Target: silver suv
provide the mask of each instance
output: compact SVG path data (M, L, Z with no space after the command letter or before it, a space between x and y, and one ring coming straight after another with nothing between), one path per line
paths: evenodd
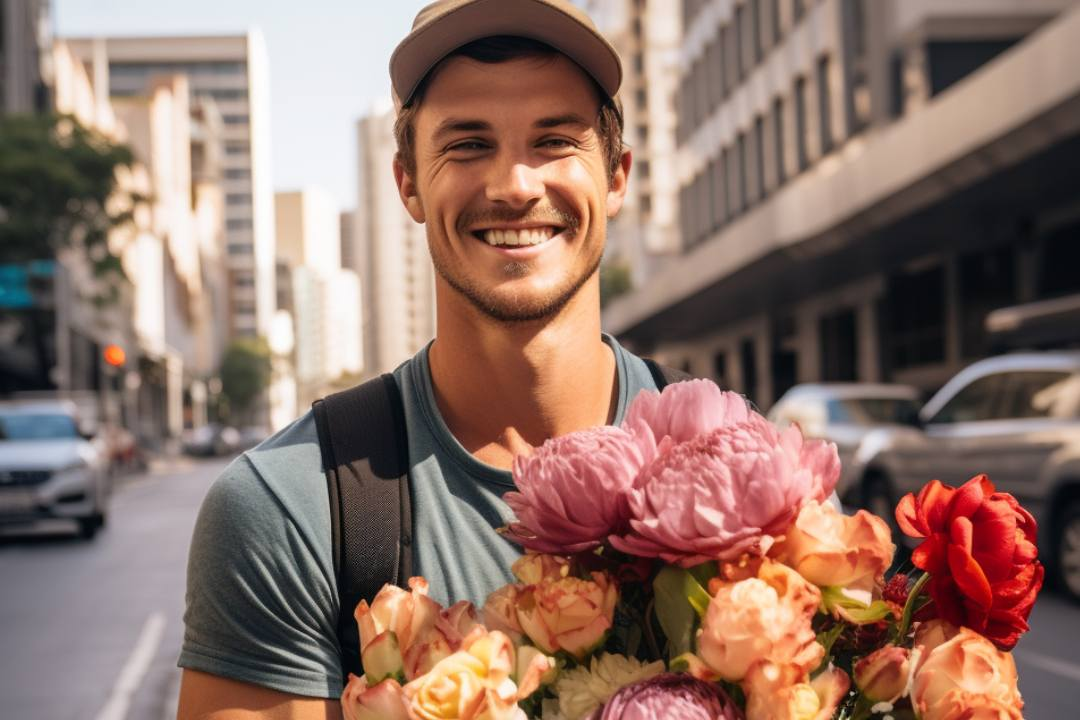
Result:
M107 453L103 442L92 437L88 427L80 428L75 404L67 401L0 402L0 529L20 528L34 525L44 520L70 520L76 523L79 533L86 538L91 538L104 523L110 484Z
M1080 602L1080 352L1014 353L979 361L956 375L928 401L919 413L919 427L896 427L868 434L854 455L853 470L860 477L861 505L894 522L892 509L903 494L917 491L933 477L955 486L980 473L986 473L998 489L1013 494L1038 520L1040 554L1052 576L1069 595Z

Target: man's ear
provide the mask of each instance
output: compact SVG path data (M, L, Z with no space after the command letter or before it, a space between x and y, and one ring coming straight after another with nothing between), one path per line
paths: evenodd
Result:
M409 175L400 161L399 156L395 154L393 162L393 170L400 197L407 211L414 221L421 224L425 222L425 216L414 179Z
M618 166L609 181L606 203L607 216L612 219L618 214L623 204L628 187L628 180L632 162L632 153L628 148L622 151Z

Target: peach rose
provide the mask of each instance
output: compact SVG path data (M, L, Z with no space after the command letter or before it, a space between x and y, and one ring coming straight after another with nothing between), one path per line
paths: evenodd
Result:
M1023 702L1017 686L1017 671L1011 654L998 650L991 641L967 627L959 628L953 636L934 646L923 646L923 655L915 672L911 693L913 705L922 720L967 720L973 718L992 720L1022 720ZM935 642L946 635L936 631L949 629L934 625L929 640Z
M516 704L539 686L538 678L553 665L552 659L541 656L535 658L526 671L530 678L520 686L514 682L515 668L515 653L513 644L507 636L499 632L489 632L477 627L462 643L462 649L439 661L429 672L406 685L402 691L407 700L408 720L524 720L525 714Z
M825 670L812 680L792 666L781 668L774 665L766 665L753 668L742 684L747 695L746 720L830 720L839 704L850 688L850 679L844 671L834 667Z
M590 580L567 576L556 579L548 577L535 584L522 586L517 593L516 613L519 625L536 646L548 654L563 650L581 661L602 643L612 625L615 607L618 597L617 585L611 576L602 572L593 572Z
M775 555L778 559L801 574L806 580L820 587L836 586L854 590L870 590L879 585L893 558L895 547L891 540L891 532L885 521L863 510L850 517L840 513L831 504L811 501L802 508L793 523L785 532L785 538Z
M464 600L445 610L427 595L429 584L421 577L410 578L408 591L391 585L384 586L376 596L370 606L363 600L358 604L354 613L359 628L361 657L368 680L374 682L389 676L410 680L428 671L435 663L456 651L465 635L478 624L475 608Z
M546 579L557 580L566 577L570 574L571 566L569 558L562 556L534 553L527 553L514 562L511 568L512 573L522 584L536 584Z
M365 678L350 674L348 682L341 697L341 704L344 720L408 720L407 704L400 685L397 681L391 678L386 679L373 686L369 687Z
M800 677L817 665L824 656L824 649L817 641L810 623L820 603L820 591L788 567L769 561L760 563L756 576L734 582L717 578L710 582L711 601L707 610L698 639L698 655L708 666L725 680L740 682L757 663L796 667Z
M862 658L854 664L853 672L856 685L867 699L875 703L880 702L895 703L906 691L911 673L910 650L893 645L887 645Z
M508 635L516 644L520 643L523 631L517 618L516 605L518 592L521 586L514 584L508 584L491 593L487 598L481 611L481 615L484 626L491 630L497 630Z

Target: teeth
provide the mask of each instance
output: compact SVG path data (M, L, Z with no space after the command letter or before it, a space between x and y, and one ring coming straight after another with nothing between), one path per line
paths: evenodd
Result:
M489 245L498 246L524 246L535 245L545 242L555 234L555 228L547 228L529 229L520 231L510 230L491 230L483 232L483 237Z

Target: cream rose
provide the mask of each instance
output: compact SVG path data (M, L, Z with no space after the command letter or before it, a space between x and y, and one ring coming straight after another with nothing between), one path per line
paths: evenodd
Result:
M517 620L522 630L535 645L548 654L563 650L580 661L601 644L612 624L618 593L615 581L607 573L593 572L591 581L568 576L555 579L547 577L535 584L522 586L517 593L516 606Z

